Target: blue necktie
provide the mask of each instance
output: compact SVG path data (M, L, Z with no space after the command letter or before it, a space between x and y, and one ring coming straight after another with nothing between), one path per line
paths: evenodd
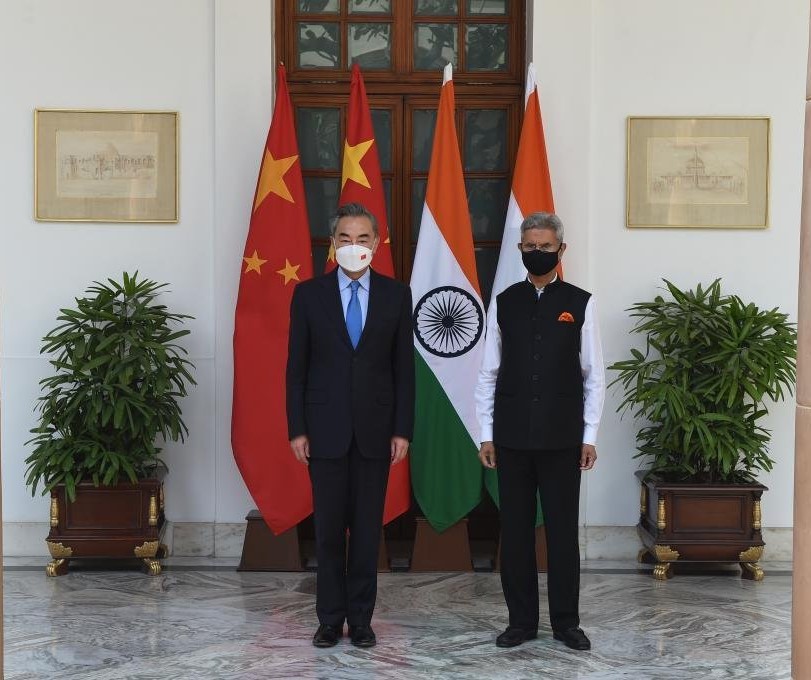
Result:
M360 285L359 281L354 280L350 282L351 292L351 296L347 307L346 320L347 330L354 349L357 347L362 331L362 319L360 303L358 297L358 289Z

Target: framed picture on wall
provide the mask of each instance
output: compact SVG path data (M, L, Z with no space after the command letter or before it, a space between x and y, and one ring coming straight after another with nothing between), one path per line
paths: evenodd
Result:
M45 221L120 222L178 222L178 113L158 111L113 111L37 109L35 113L34 219Z
M628 117L627 129L626 225L632 227L763 228L768 226L769 164L770 119L765 117Z

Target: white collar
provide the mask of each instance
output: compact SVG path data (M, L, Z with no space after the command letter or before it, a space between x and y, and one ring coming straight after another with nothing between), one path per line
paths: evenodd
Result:
M535 288L536 293L540 294L540 293L544 292L546 286L540 288L536 287L529 277L528 273L526 280L529 283ZM558 278L557 274L556 272L553 278L547 285L547 286L555 282Z

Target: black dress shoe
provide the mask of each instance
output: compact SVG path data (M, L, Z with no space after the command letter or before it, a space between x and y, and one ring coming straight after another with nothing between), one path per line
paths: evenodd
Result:
M342 627L327 625L329 624L320 624L313 638L313 646L321 648L328 648L336 645L342 635Z
M503 648L509 648L517 646L528 640L537 638L537 631L533 629L525 629L513 626L509 626L505 631L496 638L496 646Z
M376 645L376 636L372 629L369 625L349 626L349 634L352 644L357 647L364 648L372 647Z
M580 627L573 627L568 629L560 631L554 631L553 634L554 639L562 641L569 648L577 650L589 650L591 647L591 642Z

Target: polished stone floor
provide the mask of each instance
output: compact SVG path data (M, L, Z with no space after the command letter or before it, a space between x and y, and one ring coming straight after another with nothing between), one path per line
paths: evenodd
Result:
M7 560L5 566L5 680L58 677L91 680L134 678L193 679L327 678L336 680L423 679L629 678L651 680L738 678L775 680L790 677L790 631L791 577L787 571L771 570L762 583L741 580L736 571L681 574L663 584L632 564L583 563L581 606L583 626L594 642L592 652L577 653L552 640L548 624L543 625L538 639L513 650L496 649L493 638L506 626L506 614L497 573L382 574L374 626L380 643L371 650L357 650L345 640L333 649L317 650L309 642L315 626L313 574L236 573L230 564L209 560L171 562L160 576L150 577L135 571L76 570L60 578L47 578L42 568ZM546 577L539 576L545 601Z

